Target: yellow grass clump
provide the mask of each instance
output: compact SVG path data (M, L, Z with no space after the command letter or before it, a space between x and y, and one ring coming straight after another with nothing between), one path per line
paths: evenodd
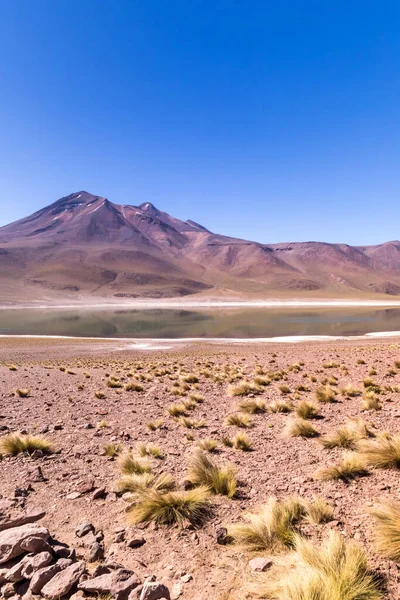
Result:
M26 453L31 454L36 450L40 450L44 453L50 453L54 452L54 447L53 443L41 436L22 435L18 432L6 435L0 438L0 454L11 455L15 455L26 452Z
M138 502L131 507L128 513L128 522L132 524L153 522L156 524L161 524L170 525L177 524L182 526L188 523L194 526L200 525L209 512L211 507L209 501L210 491L208 487L203 486L186 491L172 491L164 493L154 489L144 490L140 493Z
M309 438L318 436L319 434L315 427L310 423L307 420L298 418L298 419L292 421L286 426L285 431L286 434L292 437L300 437Z
M190 461L187 480L196 486L206 486L213 493L227 496L231 498L235 496L237 489L237 482L234 470L230 465L219 467L201 450L197 450L192 457Z
M357 446L358 451L364 462L371 467L382 469L400 469L400 436L392 436L385 434L378 434L375 439L365 440L361 440Z
M375 519L374 536L377 550L381 555L398 563L400 562L400 502L387 501L375 506L369 511Z
M348 452L343 455L338 464L327 468L322 468L315 473L314 478L320 480L335 480L339 479L347 482L358 477L367 475L368 473L365 467L365 463L361 457L355 452Z

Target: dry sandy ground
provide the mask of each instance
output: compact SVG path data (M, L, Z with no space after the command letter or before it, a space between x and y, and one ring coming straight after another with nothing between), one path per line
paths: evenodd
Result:
M372 544L373 524L367 512L368 505L383 498L398 499L400 491L399 471L376 471L351 483L317 481L312 478L317 468L333 464L343 452L323 449L317 439L292 438L284 434L284 426L293 415L266 413L252 416L253 427L246 431L254 446L251 453L224 447L222 437L235 435L239 430L224 424L225 417L234 412L240 400L227 395L229 380L214 381L213 376L223 373L226 365L238 366L247 379L253 378L257 364L266 372L285 370L285 381L273 381L259 397L268 403L283 397L279 387L283 383L289 387L295 405L301 398L314 399L315 391L326 377L337 376L338 403L320 405L323 418L313 423L322 435L344 423L347 417L362 417L378 430L400 434L400 393L387 392L381 396L383 407L380 411L361 412L361 397L345 398L338 391L349 382L361 390L371 366L378 372L373 378L380 386L400 387L400 369L393 370L394 362L400 359L400 339L293 344L216 346L194 344L168 350L146 351L125 348L121 342L96 342L65 340L9 339L0 340L0 425L5 427L2 432L21 430L34 434L41 432L61 451L47 458L4 457L0 464L0 492L5 497L12 497L16 487L27 487L31 471L39 464L46 478L45 482L34 482L27 501L29 506L41 506L48 511L43 523L56 537L77 547L78 553L85 554L74 534L76 524L85 517L104 532L106 553L143 576L154 573L171 588L182 591L181 598L194 600L240 598L248 597L241 587L253 577L248 565L249 555L233 546L218 546L215 533L218 528L241 519L243 512L260 506L272 495L282 498L296 494L306 499L322 496L334 505L334 522L329 524L305 527L304 533L317 540L333 527L349 538L355 538L365 548L372 567L386 579L387 599L400 598L400 573L395 563L379 557ZM138 442L157 444L165 454L164 460L153 461L155 472L170 472L178 483L184 481L189 459L197 439L210 437L218 441L217 463L234 463L240 483L238 498L213 497L214 515L198 530L148 526L140 530L147 542L134 550L118 540L118 531L126 526L126 502L115 493L118 468L116 461L104 456L103 445L113 440L133 449ZM189 431L167 414L167 406L183 399L172 394L173 378L187 373L196 373L200 380L190 388L205 398L188 416L206 421L204 428L192 431L195 440L186 439ZM118 376L124 384L138 376L143 380L144 392L132 392L106 387L109 374ZM73 500L66 497L87 482L107 490L107 498L94 500L90 491ZM163 419L163 428L153 432L146 427L147 422ZM30 388L29 398L19 398L15 393L16 388ZM181 576L189 573L193 578L182 584ZM95 391L104 391L105 399L96 399ZM308 391L294 393L298 385L304 385ZM298 371L288 368L298 362L303 363ZM170 373L156 376L156 370L166 369ZM330 369L322 366L326 363L338 364ZM211 372L211 378L199 373L205 370ZM318 379L310 382L310 374Z

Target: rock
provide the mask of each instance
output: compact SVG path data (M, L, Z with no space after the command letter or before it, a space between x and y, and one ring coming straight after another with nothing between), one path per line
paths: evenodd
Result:
M33 523L39 520L45 516L46 512L40 509L33 509L27 513L23 513L14 517L10 517L2 515L0 515L0 532L7 529L21 526L26 524Z
M15 591L13 583L10 582L8 583L2 587L1 592L1 596L4 598L10 598L15 595Z
M141 582L135 573L127 569L119 569L119 570L108 573L79 583L79 589L88 593L102 595L110 594L114 600L127 600L132 590L138 587Z
M26 555L17 563L6 572L5 579L9 582L15 582L22 581L25 577L21 574L24 568L29 562L34 555Z
M64 544L57 543L59 544L53 544L52 548L57 557L64 559L70 559L75 560L76 556L76 552L74 548L71 548Z
M78 543L80 547L89 548L97 541L96 537L93 532L94 531L90 531L80 539L79 543Z
M272 566L273 563L272 560L262 557L257 557L253 559L251 559L248 564L250 568L254 571L259 572L263 572L265 571Z
M224 545L228 544L228 532L226 528L222 527L216 530L216 540L217 544Z
M37 554L33 556L29 563L24 566L22 573L25 579L31 579L35 572L40 569L49 566L53 560L53 557L51 553L45 551Z
M98 577L98 576L107 574L111 572L111 568L108 566L104 564L98 564L93 572L93 577Z
M188 574L185 574L180 577L182 578L180 578L183 583L187 583L192 580L192 575Z
M14 496L17 498L22 497L27 498L30 493L30 492L34 491L34 489L29 483L27 487L19 487L15 488L14 492Z
M136 532L127 532L125 535L126 543L127 541L127 546L131 548L136 548L141 546L145 544L146 540L143 535L135 533Z
M172 586L171 595L170 593L171 600L176 600L182 595L183 591L183 586L182 582L177 582Z
M94 542L90 548L89 550L89 554L88 558L89 562L95 562L104 558L104 546L98 542Z
M42 588L41 593L43 596L49 600L59 600L59 598L66 595L78 582L85 571L86 567L83 561L74 563L59 572Z
M78 482L75 487L75 491L80 493L83 494L91 492L95 489L95 482L94 477L89 476L84 479Z
M26 539L33 536L48 540L49 536L49 530L31 523L17 527L15 527L0 532L0 564L4 563L12 558L16 557L24 553L24 549L20 546Z
M30 455L31 458L35 459L42 458L44 455L43 451L39 449L35 449ZM39 468L40 470L40 467Z
M39 594L46 583L47 583L59 572L64 568L72 564L72 561L68 559L60 559L57 563L40 569L32 576L30 584L30 589L33 594Z
M171 600L169 589L163 584L157 581L147 581L144 583L143 588L140 595L140 600L163 600L161 599Z
M66 495L66 499L70 500L74 500L80 498L82 494L80 492L76 491L74 492L72 492Z
M40 466L37 466L36 468L30 471L29 471L27 479L30 482L34 482L32 483L39 482L43 482L48 480L44 477L44 475ZM33 453L32 455L33 459L38 457L33 455L36 453Z
M107 494L107 493L105 488L98 488L96 489L95 489L91 497L92 500L95 500L104 498Z
M44 539L37 536L30 536L24 540L21 544L21 548L27 552L30 552L35 554L46 551L51 553L52 549L48 542Z
M70 600L81 600L85 598L84 593L80 591L79 591L70 596Z
M75 535L80 538L84 536L90 532L94 532L95 530L94 526L93 525L90 521L86 520L82 521L76 526L75 531Z

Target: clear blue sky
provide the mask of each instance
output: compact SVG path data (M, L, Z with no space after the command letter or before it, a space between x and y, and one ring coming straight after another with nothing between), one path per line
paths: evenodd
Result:
M153 202L157 207L183 219L190 218L218 232L266 242L309 240L341 241L353 244L375 243L400 238L400 5L398 1L321 0L309 1L224 0L0 0L0 225L27 215L69 193L83 189L104 196L117 203Z

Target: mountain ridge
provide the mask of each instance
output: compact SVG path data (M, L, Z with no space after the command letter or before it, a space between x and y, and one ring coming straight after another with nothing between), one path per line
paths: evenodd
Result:
M127 298L166 298L198 294L228 295L260 297L283 294L340 295L400 295L400 242L396 240L369 246L352 246L340 243L314 242L287 242L268 244L221 235L191 220L181 221L147 202L138 205L116 204L105 198L82 190L64 197L28 216L0 228L0 283L7 298L18 298L22 290L32 299L64 295L68 297L93 296Z

